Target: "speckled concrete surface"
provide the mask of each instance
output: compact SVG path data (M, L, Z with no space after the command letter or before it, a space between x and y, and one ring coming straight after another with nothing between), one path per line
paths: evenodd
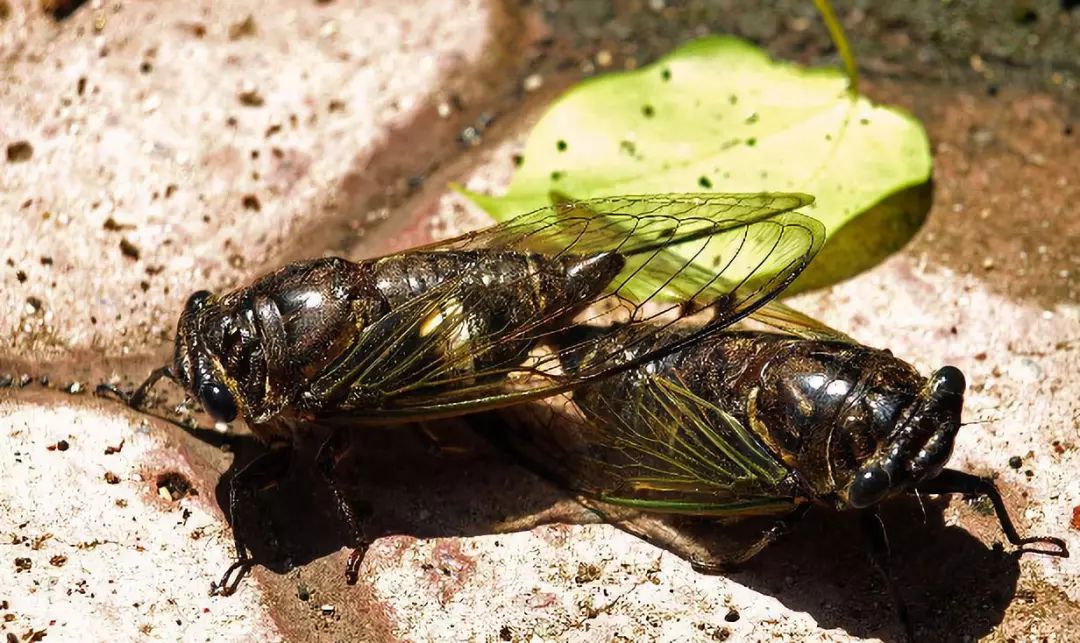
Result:
M411 431L374 431L356 466L356 493L375 541L354 587L342 581L345 552L325 495L302 468L266 499L292 561L269 556L232 598L207 596L231 553L231 531L221 515L226 471L250 455L250 439L196 432L77 393L110 375L133 381L166 356L178 305L197 286L227 287L288 259L331 251L368 255L481 224L484 217L444 190L449 180L498 191L512 172L512 154L547 101L584 71L604 71L598 47L618 66L640 64L703 29L723 27L765 41L786 58L819 61L829 50L808 12L783 5L755 12L738 3L497 3L205 3L189 6L132 3L84 5L59 24L28 1L4 3L0 35L5 82L0 87L0 239L6 264L0 267L0 375L33 374L33 383L0 391L0 566L0 628L21 638L43 630L51 641L93 638L460 640L896 640L889 600L868 567L851 517L818 514L743 571L722 577L697 574L682 559L599 523L561 494L451 425L466 453L438 452ZM971 385L966 418L953 464L998 478L1022 531L1063 536L1080 554L1080 531L1068 524L1080 500L1080 389L1080 254L1080 182L1076 135L1075 15L1052 3L1030 3L1035 13L968 39L932 7L914 3L911 16L887 16L874 7L840 7L856 41L866 32L867 94L903 106L924 120L934 145L936 191L929 222L906 249L864 275L792 303L872 345L885 346L926 370L951 362L965 371ZM1002 536L979 506L956 501L892 506L886 515L904 592L921 640L1073 640L1080 610L1079 559L1015 558L990 546ZM191 481L199 495L164 497L158 476L172 471ZM1037 35L1037 45L1018 54L998 32ZM963 21L977 23L978 9L962 5Z

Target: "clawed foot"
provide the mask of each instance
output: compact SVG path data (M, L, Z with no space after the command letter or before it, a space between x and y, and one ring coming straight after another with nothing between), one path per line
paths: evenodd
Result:
M229 596L234 593L245 575L254 565L254 561L249 557L244 555L229 566L224 573L219 581L211 583L210 596ZM230 580L235 571L235 577Z
M363 542L351 551L346 563L345 576L347 584L352 585L357 583L359 576L359 572L366 553L371 543Z

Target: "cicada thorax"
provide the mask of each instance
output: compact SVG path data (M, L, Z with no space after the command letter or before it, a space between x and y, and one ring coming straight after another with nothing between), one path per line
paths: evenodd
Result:
M388 393L436 371L444 378L502 365L512 369L544 335L544 325L558 323L603 291L624 266L623 257L614 253L554 256L513 252L442 251L405 253L371 261L351 262L334 257L293 263L221 298L201 292L191 298L179 324L175 368L184 387L210 407L215 404L199 391L219 390L222 383L234 397L239 412L252 424L262 424L285 412L313 415L380 404ZM439 366L454 355L454 363Z
M411 307L423 296L424 307L411 316L417 325L410 341L400 341L397 350L416 362L415 373L405 369L399 377L401 384L434 370L431 364L448 362L444 377L465 376L473 372L515 368L522 363L530 349L544 336L604 290L625 264L623 258L615 253L551 257L537 253L464 251L456 252L405 253L378 260L372 264L375 287L388 308L394 310Z

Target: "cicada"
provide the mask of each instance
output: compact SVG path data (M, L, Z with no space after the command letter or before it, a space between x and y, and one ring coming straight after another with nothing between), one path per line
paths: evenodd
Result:
M290 264L234 291L218 295L202 290L190 296L179 318L172 362L158 369L130 396L110 388L138 407L161 377L174 380L216 420L227 422L241 417L276 457L258 463L258 478L272 477L273 468L287 466L289 448L314 425L356 426L425 420L494 408L548 396L608 377L692 344L755 310L791 282L820 248L824 235L819 221L794 211L813 200L802 194L674 194L606 198L578 201L558 197L553 204L495 226L427 246L364 261L324 258ZM549 340L577 323L613 328L607 342L584 337L578 344L554 346ZM711 307L720 311L694 332L675 336L663 333L673 322ZM571 372L563 370L564 355L585 351L591 356ZM320 462L332 469L333 438L320 450ZM697 269L694 258L712 257L716 270ZM351 511L339 494L339 507L353 526ZM237 485L256 472L246 470L237 475Z
M1019 536L993 481L946 467L961 421L966 379L958 368L946 365L927 377L888 351L868 347L781 304L770 301L751 316L771 329L730 329L710 335L600 381L586 383L556 403L507 410L513 425L492 435L537 471L576 494L597 511L615 516L613 521L634 532L634 522L618 519L620 507L652 513L718 518L730 527L753 518L760 532L728 541L720 552L694 545L682 551L697 570L718 572L747 561L779 537L812 506L863 511L880 527L874 512L885 499L904 494L977 494L990 500L1008 542L1021 548L1042 544L1039 553L1068 557L1063 539ZM585 349L564 353L567 372L591 368L593 358L629 337L602 329L577 328L567 344L582 347L581 334L596 340ZM693 328L671 326L626 349L629 357L651 353L655 345L678 345L678 337L698 335ZM679 549L681 545L665 535L637 532L648 539ZM874 546L883 549L883 533Z

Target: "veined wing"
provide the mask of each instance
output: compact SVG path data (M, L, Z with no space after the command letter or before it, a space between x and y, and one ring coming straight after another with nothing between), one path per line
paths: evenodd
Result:
M797 502L781 485L789 472L736 417L696 395L670 373L648 374L648 368L620 375L628 379L620 385L574 391L575 403L561 397L558 404L535 404L505 411L514 426L491 436L493 440L508 447L540 473L566 488L603 502L647 511L696 515L768 515L790 511Z
M543 289L535 274L523 274L499 288L479 288L465 275L450 277L361 330L345 355L318 377L314 387L334 385L375 392L356 396L357 419L378 422L456 415L548 396L622 371L688 345L743 318L773 298L805 268L825 239L820 222L791 210L810 202L810 197L796 194L678 194L563 201L497 226L414 251L470 251L531 253L547 257L603 257L618 253L623 268L587 305L556 307L532 318L515 318L511 300L499 299L515 288ZM706 310L714 311L712 320L695 331L628 359L622 350L609 349L591 360L588 367L569 375L561 371L561 355L591 349L590 344L562 346L558 350L532 351L573 324L620 325L627 349L651 340L673 323ZM476 311L505 316L507 322L494 330L476 327ZM711 271L698 265L694 259L708 255L717 263ZM527 353L506 349L526 346Z

